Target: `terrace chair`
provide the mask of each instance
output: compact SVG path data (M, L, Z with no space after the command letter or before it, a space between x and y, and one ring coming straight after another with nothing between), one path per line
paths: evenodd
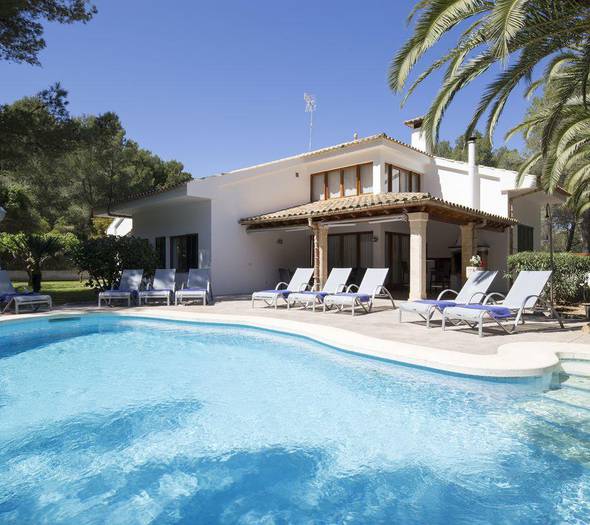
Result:
M367 313L371 312L375 298L385 298L390 300L395 310L395 304L391 295L384 285L389 269L387 268L368 268L365 273L359 287L353 284L348 287L345 292L329 295L324 298L323 305L324 312L328 309L335 307L341 312L346 306L351 306L352 315L355 316L355 308L359 306ZM357 292L352 292L353 288L357 288Z
M203 306L213 302L213 298L211 282L210 271L208 268L190 268L186 283L182 284L181 290L177 291L175 295L175 305L182 305L184 300L203 300Z
M334 294L344 291L346 287L346 283L353 268L333 268L324 286L321 291L313 290L290 293L287 297L287 307L288 309L298 303L302 304L305 310L310 306L315 313L316 305L323 303L323 300L327 295Z
M502 328L508 334L515 332L520 323L524 324L523 317L526 311L550 311L552 316L557 320L561 328L565 327L560 317L553 307L542 299L541 295L551 275L551 271L521 271L506 296L498 293L492 293L487 296L482 304L472 304L445 308L442 313L443 317L442 323L443 331L447 320L456 324L465 323L472 328L478 327L479 336L483 337L483 324L485 319L492 320ZM503 298L498 303L492 304L496 297ZM537 303L544 303L544 307L539 308Z
M38 309L41 305L46 305L48 309L52 309L52 300L51 296L28 291L22 292L17 292L14 287L8 275L8 271L0 270L0 305L3 306L2 313L6 313L13 304L17 315L22 306L30 306L34 310Z
M108 305L110 306L113 300L127 300L127 306L131 306L131 302L133 297L137 296L142 282L143 273L143 269L126 269L122 271L118 286L115 290L114 286L109 290L100 292L98 296L98 306L101 307L103 301L107 301Z
M486 293L497 275L498 271L478 271L472 273L459 292L449 289L441 291L436 300L424 300L406 301L398 303L399 311L399 322L402 323L402 312L411 312L417 314L426 321L426 327L429 328L431 320L436 311L442 312L445 308L459 305L475 303L481 303L485 298ZM443 296L450 293L455 294L456 298L443 300Z
M171 298L175 290L175 279L176 269L156 269L154 279L148 286L146 290L139 291L138 300L140 307L143 299L146 306L149 299L160 300L166 300L166 305L169 306Z
M314 269L312 268L298 268L295 272L288 283L284 282L279 282L273 290L267 290L254 292L251 297L252 303L252 308L254 308L254 303L257 299L265 302L267 306L274 306L275 310L277 308L279 299L281 299L286 302L288 297L291 293L305 291L309 285L309 282L313 275Z

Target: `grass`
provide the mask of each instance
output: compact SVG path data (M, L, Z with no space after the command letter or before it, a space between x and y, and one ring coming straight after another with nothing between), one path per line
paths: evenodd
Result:
M75 281L43 281L42 286L41 293L46 293L52 296L54 305L61 305L69 303L77 304L80 303L96 303L96 292L92 289L86 287L83 282ZM18 291L28 287L27 282L13 282L14 286Z

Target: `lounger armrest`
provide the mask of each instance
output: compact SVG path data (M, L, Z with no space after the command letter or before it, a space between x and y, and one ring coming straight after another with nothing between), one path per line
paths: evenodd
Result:
M480 292L475 292L469 299L468 303L470 304L476 302L478 303L482 301L481 300L485 298L485 292L479 291ZM477 301L474 301L475 298L479 296L482 298Z
M491 299L494 297L500 297L502 300L505 299L505 295L501 293L497 292L492 292L486 296L483 302L484 306L485 305L489 304L490 299Z
M149 282L146 287L147 292L148 291L152 290L153 286L153 283Z
M336 293L340 293L345 291L346 289L346 285L344 284L339 284L336 288Z
M355 288L357 292L359 290L359 286L355 284L350 284L346 289L346 293L350 293L354 291Z
M526 307L527 302L531 299L535 298L535 303L533 304L533 308L540 296L539 295L529 295L524 299L520 308L521 311L524 311Z
M310 291L319 291L319 283L315 283L310 287Z
M373 299L377 296L384 291L385 291L385 294L389 295L389 293L387 289L386 289L384 285L377 285L374 290L372 295L372 299Z
M459 292L455 291L457 290L450 289L446 289L442 291L441 291L437 298L437 300L439 300L440 301L444 295L448 293L452 293L456 295L454 296L457 296Z
M275 290L277 290L281 289L280 287L282 286L286 289L288 287L288 283L284 282L280 282L276 285Z

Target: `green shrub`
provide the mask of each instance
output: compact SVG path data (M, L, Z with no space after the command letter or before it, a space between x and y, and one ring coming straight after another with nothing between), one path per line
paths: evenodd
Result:
M554 254L554 270L553 279L556 303L573 303L580 302L584 295L584 288L587 284L587 277L590 272L590 257L565 252ZM510 277L515 278L519 271L526 270L550 270L550 254L545 252L521 252L508 257L508 271Z
M18 233L0 233L0 253L10 257L16 264L25 268L27 272L29 280L29 284L36 293L41 289L42 269L46 266L47 262L60 256L72 246L76 241L75 237L70 234L43 233L45 234L20 232Z
M110 288L118 279L123 269L144 269L144 276L153 275L158 259L156 253L147 240L128 236L122 237L106 236L83 240L73 246L69 253L79 270L88 272L89 276L86 286L102 291Z

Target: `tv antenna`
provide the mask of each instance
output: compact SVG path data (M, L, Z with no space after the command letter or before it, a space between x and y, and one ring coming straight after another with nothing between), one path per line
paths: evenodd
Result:
M310 114L309 129L309 144L308 148L311 152L312 146L312 142L313 120L313 114L316 109L317 105L316 104L316 100L314 95L309 93L304 93L304 100L306 104L305 112Z

